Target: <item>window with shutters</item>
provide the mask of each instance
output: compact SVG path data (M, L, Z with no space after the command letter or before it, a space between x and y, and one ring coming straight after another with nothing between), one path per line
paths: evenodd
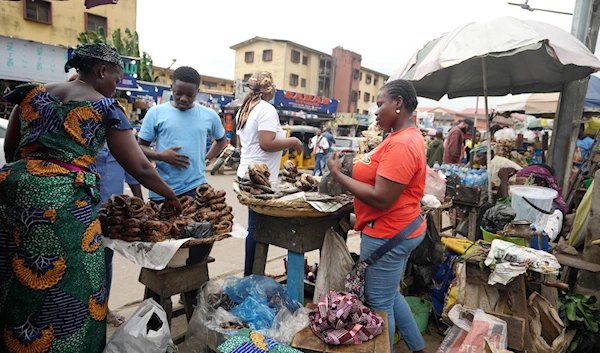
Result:
M27 20L39 22L48 24L52 24L52 5L50 1L38 0L30 1L32 0L23 0L24 12L24 18Z

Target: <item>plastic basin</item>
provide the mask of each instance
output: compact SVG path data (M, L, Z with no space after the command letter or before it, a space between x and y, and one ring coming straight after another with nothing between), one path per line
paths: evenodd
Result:
M496 239L498 239L512 243L516 245L525 246L525 240L524 238L514 237L504 237L487 231L481 227L480 228L482 231L484 240L490 242L491 242Z
M418 297L405 297L406 300L410 308L418 326L420 332L424 332L427 328L429 319L432 309L432 305L430 302Z
M516 211L516 220L525 220L529 221L534 225L536 229L541 230L545 227L549 217L549 215L537 210L528 203L525 199L535 206L539 209L549 212L553 212L553 200L557 197L558 193L553 189L537 186L526 186L517 185L509 187L512 195L511 207Z

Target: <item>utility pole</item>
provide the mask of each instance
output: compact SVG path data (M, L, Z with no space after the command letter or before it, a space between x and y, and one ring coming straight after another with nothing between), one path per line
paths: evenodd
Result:
M589 80L587 78L577 81L573 81L563 85L560 97L558 109L554 122L550 150L549 160L551 165L555 170L557 180L563 188L563 196L568 195L572 163L584 106L584 102ZM599 0L576 0L571 33L587 46L590 51L594 52L598 35L598 30L600 26L600 14L598 10Z

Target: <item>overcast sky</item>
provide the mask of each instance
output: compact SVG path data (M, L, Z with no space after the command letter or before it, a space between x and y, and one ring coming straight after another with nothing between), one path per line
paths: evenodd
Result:
M230 46L256 36L289 40L328 53L337 45L361 54L363 66L390 75L417 50L429 41L465 23L480 22L503 16L508 16L551 23L567 31L571 29L572 16L525 10L501 0L429 0L407 1L373 0L366 1L334 0L275 1L271 0L255 1L242 0L213 2L189 0L138 0L137 23L141 49L151 54L156 66L168 66L174 57L177 61L175 67L185 65L194 67L202 74L232 79L234 74L234 52ZM530 0L530 7L573 12L575 0ZM448 100L444 98L440 103L420 99L420 106L432 106L441 105L455 110L475 106L474 99L460 99Z

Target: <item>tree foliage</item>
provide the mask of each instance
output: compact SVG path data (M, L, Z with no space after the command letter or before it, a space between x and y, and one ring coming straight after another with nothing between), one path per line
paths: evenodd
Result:
M120 55L130 57L139 58L138 73L138 79L150 82L156 82L160 76L164 76L166 71L172 67L177 60L173 58L171 65L159 73L155 77L152 57L147 52L143 52L140 56L139 41L139 37L137 31L131 32L128 28L123 31L120 29L114 30L109 41L103 28L99 28L97 33L92 31L81 32L78 37L79 44L98 43L106 43L111 45L116 48Z

